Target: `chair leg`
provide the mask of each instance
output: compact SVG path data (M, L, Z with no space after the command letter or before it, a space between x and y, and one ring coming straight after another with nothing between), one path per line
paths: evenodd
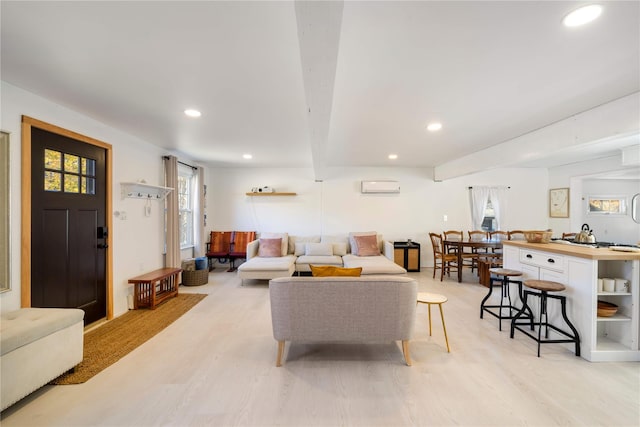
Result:
M431 304L429 303L427 303L428 309L429 331L429 336L432 336L432 327L431 310Z
M445 322L443 312L442 302L441 304L440 302L439 306L441 317L443 328L444 334L448 352L450 352L450 349L448 339Z
M402 340L403 356L404 354L405 361L408 366L412 366L412 363L410 355L409 340Z
M278 341L278 346L276 363L276 367L281 367L282 365L282 357L284 352L285 342L286 341Z

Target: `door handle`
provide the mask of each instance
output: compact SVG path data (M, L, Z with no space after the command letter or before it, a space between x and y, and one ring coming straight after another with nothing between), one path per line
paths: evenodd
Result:
M527 253L526 258L530 259L534 257L530 254L528 254Z
M105 244L101 243L96 246L100 249L104 249L108 248L108 244Z
M550 258L547 260L549 263L555 263L555 260Z

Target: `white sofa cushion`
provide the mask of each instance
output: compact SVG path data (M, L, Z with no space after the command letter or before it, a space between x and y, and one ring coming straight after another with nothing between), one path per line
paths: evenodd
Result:
M294 255L287 255L282 257L258 257L252 258L238 267L238 271L242 272L257 271L262 271L289 270L290 267L295 264L296 258Z
M295 236L289 235L289 243L288 254L294 254L298 256L304 254L305 247L304 246L305 243L320 243L321 239L319 235L307 236ZM299 243L303 245L300 246L300 251L298 251L297 246Z
M406 274L407 271L402 267L398 265L383 255L361 257L350 254L342 257L343 261L344 267L349 268L363 267L362 275L377 274Z
M320 265L324 265L343 266L342 256L310 256L304 255L297 258L296 263L297 265L306 264Z
M310 256L333 256L333 245L330 243L306 243L305 248L305 255Z
M337 255L341 256L346 255L349 251L349 241L348 236L335 236L328 235L330 236L322 236L320 241L323 243L330 243L334 244L334 255Z
M335 242L337 243L332 243L333 249L333 255L339 256L343 256L347 254L347 246L348 246L346 242Z

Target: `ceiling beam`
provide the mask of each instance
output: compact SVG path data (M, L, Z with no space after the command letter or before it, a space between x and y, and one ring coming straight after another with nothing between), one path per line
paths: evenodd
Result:
M445 163L434 168L434 181L441 181L495 168L513 166L523 163L545 158L564 150L577 149L601 142L610 143L618 137L627 137L640 132L640 91L583 112L528 133L477 152Z
M327 165L326 160L326 151L331 119L333 96L343 12L343 1L296 1L295 6L301 65L307 105L308 122L315 179L320 180L324 179Z

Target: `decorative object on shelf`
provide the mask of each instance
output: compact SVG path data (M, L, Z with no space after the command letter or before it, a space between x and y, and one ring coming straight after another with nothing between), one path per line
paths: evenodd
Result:
M132 198L163 200L174 189L172 188L147 184L144 182L121 182L121 195L122 199L127 198Z
M274 193L275 191L276 190L268 186L264 186L262 187L253 187L251 191L253 193Z
M558 188L554 189L549 189L549 216L553 218L569 218L569 188Z
M617 310L618 310L618 306L615 304L600 300L598 300L597 311L597 316L600 317L610 317L616 314Z
M273 192L269 193L255 192L249 192L245 194L248 196L294 196L298 194L294 192Z
M524 236L528 243L549 243L552 235L552 230L541 231L531 230L529 231L524 231Z

